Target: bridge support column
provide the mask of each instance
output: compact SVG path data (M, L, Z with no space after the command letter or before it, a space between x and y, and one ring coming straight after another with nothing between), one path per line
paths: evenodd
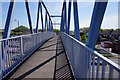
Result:
M42 33L43 31L43 19L42 8L41 2L40 1L40 7L41 15L41 19L42 29Z
M89 30L88 37L87 41L86 46L91 47L89 48L94 49L96 44L99 33L99 32L102 22L104 15L107 5L108 0L104 0L104 2L95 2L94 8L93 11L92 18ZM88 60L92 59L90 58L90 54L89 52L88 59ZM88 69L92 66L89 65L87 70L90 70Z
M74 18L74 22L75 30L75 38L79 41L80 41L80 37L79 26L79 22L78 11L77 0L74 0L73 5Z
M13 0L11 0L9 7L9 8L6 21L4 31L3 39L11 37L10 36L10 33L11 29L10 31L11 23L12 19L15 6L15 1ZM0 47L1 47L0 60L0 80L3 76L3 72L5 69L5 65L6 55L7 57L6 53L6 49L7 45L8 45L6 41L2 41L4 42L1 42L1 46Z
M64 32L64 2L63 5L61 17L61 21L60 32Z
M45 14L45 30L46 32L47 22L47 11Z
M9 9L7 15L7 17L5 25L4 32L3 39L8 38L10 37L10 33L11 29L10 31L11 27L11 23L12 19L15 6L15 4L14 0L10 2Z
M68 11L68 25L67 34L69 34L70 25L70 21L71 11L71 0L69 0Z
M108 0L105 1L107 2L95 2L93 13L91 22L89 30L88 37L86 45L92 49L94 49L96 44L99 33L99 32L102 22L104 15L106 9L107 3Z
M68 35L68 31L67 33L68 30L67 25L67 15L66 4L66 0L64 0L64 25L65 31Z
M60 32L64 32L64 25L63 21L64 21L63 15L63 11L62 14L61 21Z
M39 11L40 5L41 3L39 1L38 6L37 18L36 29L36 33L38 33L38 29L39 17Z
M32 23L30 14L29 7L28 0L24 0L27 1L25 3L27 12L28 18L30 29L31 34L33 34Z

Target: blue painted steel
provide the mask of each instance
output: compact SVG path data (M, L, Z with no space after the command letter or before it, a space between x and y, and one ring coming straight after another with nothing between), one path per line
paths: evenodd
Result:
M50 17L48 17L48 31L50 31Z
M42 29L42 33L43 31L43 19L42 10L42 6L40 1L40 7L41 15L41 19Z
M75 32L75 38L80 41L80 37L79 26L79 20L78 13L77 0L74 0L73 5L74 16L74 20Z
M53 24L51 20L52 31L53 33Z
M95 2L93 13L91 22L89 30L88 37L86 45L92 49L94 49L96 44L99 33L99 32L101 25L104 15L107 5L107 2ZM106 1L107 1L108 0L106 0Z
M8 12L5 26L4 31L3 39L11 37L10 36L10 30L11 32L10 27L11 23L14 10L15 4L14 0L10 2L9 8ZM0 77L1 77L4 75L3 72L5 69L5 63L6 57L4 57L8 55L6 53L6 49L7 45L6 47L7 44L8 46L7 41L4 41L2 42L1 43L1 54L0 59L2 57L1 61L2 60L1 62L0 60L0 73L1 71ZM4 43L6 42L6 44ZM1 66L2 66L2 67L1 68ZM1 79L2 78L0 78L0 79Z
M61 17L62 15L61 20L60 32L64 32L64 4L63 2L63 7Z
M9 10L8 10L6 22L5 26L4 31L3 39L10 37L10 26L12 18L15 5L15 2L13 1L11 1L9 6Z
M51 32L51 20L48 21L50 21L49 24L49 29Z
M51 26L50 20L50 16L49 18L49 22L48 31L50 31L50 24Z
M63 15L63 11L62 14L61 21L60 32L64 32L64 21L63 23L64 20Z
M53 28L53 24L51 22L52 29L52 33L54 31Z
M30 14L29 7L28 0L25 0L26 2L25 1L27 13L29 24L31 34L33 34L32 23Z
M45 30L46 32L47 22L47 11L45 14Z
M36 29L36 33L38 33L38 28L39 18L39 14L40 2L38 3L38 7L37 18Z
M67 25L67 15L66 4L66 0L64 2L64 24L65 32L68 34L67 30L68 32L67 28L68 30Z
M80 78L78 79L85 78L91 78L93 79L97 77L94 76L93 78L90 74L90 77L87 70L87 66L89 69L89 73L92 74L94 72L96 75L97 75L97 71L96 74L95 71L96 70L93 68L94 70L92 73L91 70L92 65L91 62L91 58L95 59L93 58L98 57L98 60L99 58L101 62L102 60L102 66L103 64L102 69L103 67L103 72L100 70L98 71L102 73L101 74L102 75L106 75L106 74L108 75L109 73L113 74L113 70L114 68L114 71L118 71L116 72L120 74L120 66L119 68L118 64L115 63L109 59L103 56L97 52L92 49L91 49L81 42L76 40L76 39L67 34L62 32L61 34L60 32L60 36L64 46L64 48L67 53L66 52L68 59L69 57L69 62L71 63L71 67L73 71L75 79L76 78ZM105 68L106 68L105 64L108 66L112 67L112 69L111 67L112 71L109 72L108 70L108 73L105 73ZM89 56L90 54L90 58L89 60ZM108 77L111 79L113 78ZM99 67L101 67L100 64ZM99 75L100 73L98 73ZM72 46L69 46L70 45Z
M52 33L52 21L50 21L50 30Z
M69 35L70 24L70 20L71 12L71 0L69 0L68 11L68 29L67 30L69 31L67 31Z
M49 23L48 16L47 19L47 30L48 32Z
M56 15L52 15L49 17L60 17L62 16Z

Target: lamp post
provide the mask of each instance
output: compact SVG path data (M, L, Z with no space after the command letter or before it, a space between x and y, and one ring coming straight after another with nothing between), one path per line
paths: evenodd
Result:
M19 29L19 20L15 20L13 21L17 21L18 27L18 31ZM19 35L19 30L18 32L18 37Z

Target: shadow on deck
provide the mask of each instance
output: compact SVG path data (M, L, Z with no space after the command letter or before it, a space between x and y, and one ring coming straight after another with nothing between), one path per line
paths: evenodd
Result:
M15 78L15 80L28 79L55 79L53 80L60 79L66 79L71 80L69 79L73 80L74 78L70 67L69 62L66 56L62 42L60 38L60 36L55 36L55 37L49 40L44 44L34 53L16 70L10 78L10 80L14 80Z

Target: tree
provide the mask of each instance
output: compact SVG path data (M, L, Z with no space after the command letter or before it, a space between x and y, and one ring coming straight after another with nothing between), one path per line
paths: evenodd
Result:
M30 29L27 28L29 27L22 26L20 26L14 29L15 32L22 32Z
M81 41L85 41L86 43L87 39L86 33L82 35L84 36L81 37Z
M120 28L119 28L117 29L116 30L116 31L120 31Z
M57 35L59 34L60 30L56 29L54 29L54 33L55 31Z
M11 35L18 35L19 33L19 35L23 34L24 31L28 31L29 30L28 27L22 26L22 25L12 30L11 31Z

